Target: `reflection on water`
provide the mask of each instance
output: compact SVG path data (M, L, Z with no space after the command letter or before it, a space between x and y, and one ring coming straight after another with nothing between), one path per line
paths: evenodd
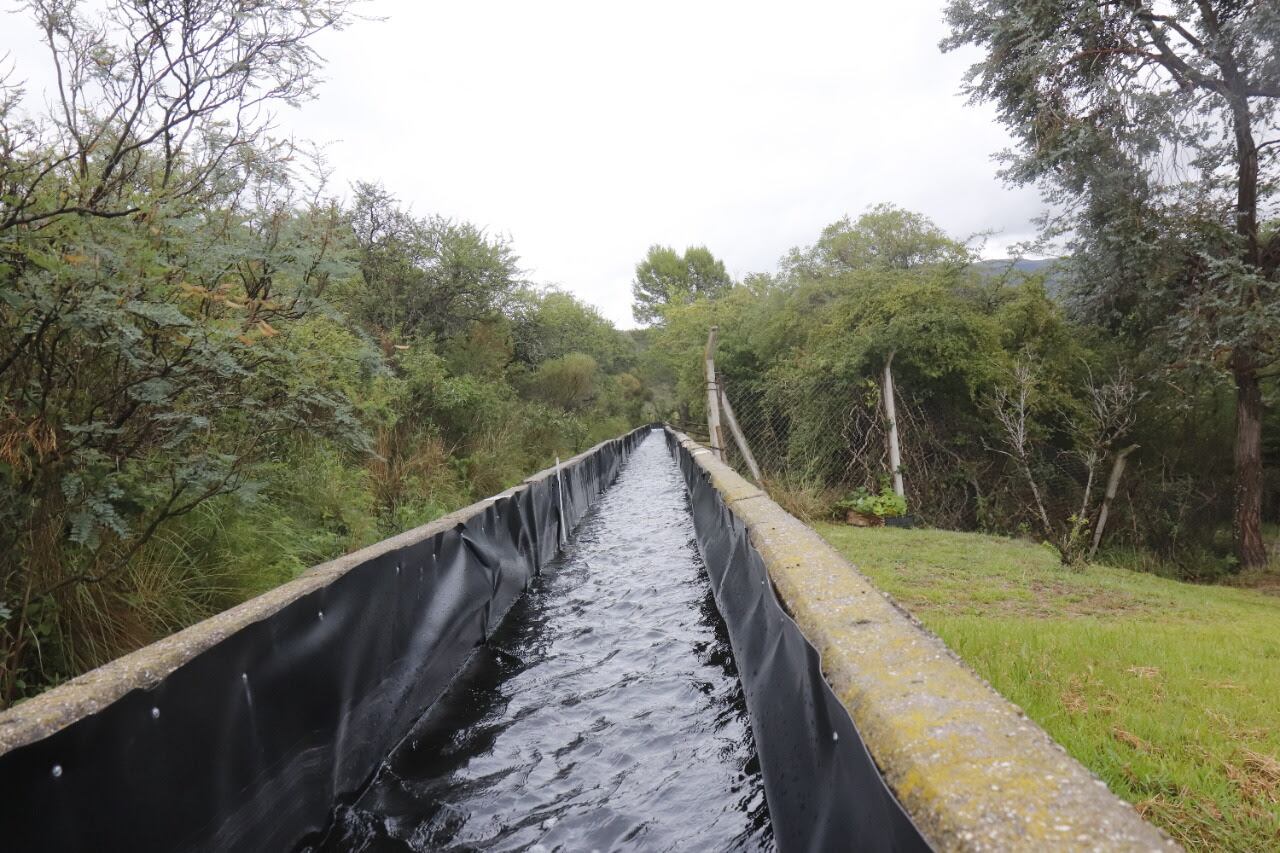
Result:
M636 450L618 480L589 513L561 559L547 568L450 690L415 726L354 804L340 806L320 850L675 850L772 849L772 838L744 700L729 645L698 556L682 481L659 435L651 434Z

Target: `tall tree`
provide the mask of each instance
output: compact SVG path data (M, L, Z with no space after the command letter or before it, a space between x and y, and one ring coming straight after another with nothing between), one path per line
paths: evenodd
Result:
M963 266L969 262L970 254L965 245L951 238L926 216L889 204L878 204L854 220L846 216L827 226L816 243L803 249L794 248L780 261L783 269L789 276L809 279L836 276L848 272L868 270L904 270L930 266Z
M1259 567L1268 559L1261 534L1263 381L1280 356L1280 236L1263 223L1280 212L1280 140L1276 120L1280 97L1280 6L1270 0L1109 0L951 0L946 11L952 34L942 44L944 51L974 44L986 52L966 76L966 90L976 101L992 101L1019 144L1006 157L1005 178L1018 183L1039 183L1062 216L1049 224L1050 234L1067 235L1077 260L1079 306L1096 319L1137 336L1151 335L1168 346L1169 362L1226 372L1236 389L1235 518L1238 556L1243 567Z
M634 358L635 347L625 334L618 330L592 306L561 290L549 288L540 291L529 288L516 295L511 313L514 354L517 360L531 367L577 352L592 356L604 371L616 372L630 365Z
M379 336L447 338L465 331L474 323L493 319L520 284L517 256L505 239L490 237L478 226L437 216L418 218L403 210L391 194L377 185L361 183L356 186L350 214L364 286L354 299L353 312Z
M673 304L687 304L701 297L713 298L733 284L722 263L704 246L688 247L682 256L672 248L653 244L644 259L636 265L633 286L633 315L638 322L651 323L660 319L664 307Z
M98 662L123 629L102 604L138 554L173 520L243 486L249 466L278 454L289 438L317 423L361 447L366 440L346 401L299 375L289 338L318 307L332 280L351 274L342 258L343 222L337 205L301 188L291 171L292 147L270 139L267 112L273 103L306 100L322 64L311 45L318 32L340 27L349 15L349 0L117 0L107 4L57 0L31 0L25 4L42 31L55 81L44 109L0 78L0 705L17 694L32 671L70 672Z

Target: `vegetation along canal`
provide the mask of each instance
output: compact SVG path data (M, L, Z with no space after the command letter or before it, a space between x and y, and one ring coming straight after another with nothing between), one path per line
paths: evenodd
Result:
M629 847L657 850L771 849L772 836L745 703L728 640L696 548L684 486L660 436L651 434L636 450L616 482L589 513L559 559L547 567L446 694L416 724L355 803L341 805L319 850L489 849L604 850Z

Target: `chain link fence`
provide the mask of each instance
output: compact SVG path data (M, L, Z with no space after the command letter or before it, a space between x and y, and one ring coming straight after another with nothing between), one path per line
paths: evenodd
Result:
M789 510L809 521L832 517L835 503L861 489L877 493L891 481L887 420L880 383L875 378L802 375L788 380L773 374L767 382L721 380L720 393L728 399L747 444L761 472L760 485ZM1039 500L1034 499L1027 481L998 446L987 445L982 424L958 420L955 411L921 398L899 385L894 391L908 511L918 523L949 528L1041 532L1040 504L1055 528L1079 510L1086 487L1097 497L1106 485L1099 478L1106 473L1095 469L1092 483L1087 465L1077 454L1041 447L1032 461L1032 473L1040 490ZM723 451L725 460L748 479L756 479L722 414ZM678 425L702 443L709 443L705 416Z
M747 444L761 472L761 485L790 511L809 520L831 516L835 502L861 489L876 493L887 485L892 475L888 449L888 426L880 384L874 378L801 375L783 379L774 374L769 381L735 383L722 377L720 392L728 399ZM936 439L937 419L930 417L921 401L898 388L895 398L909 511L920 520L935 524L955 525L973 521L978 480L964 475L971 466L963 456ZM725 460L748 479L755 479L723 415L722 428ZM688 434L706 443L707 429L705 418L680 425Z
M918 525L1028 536L1050 542L1064 552L1089 547L1114 458L1114 448L1070 449L1064 436L1043 435L1027 443L1020 457L987 400L968 406L955 406L955 397L967 390L928 391L914 387L909 374L907 383L895 382L895 406L907 510ZM889 456L889 429L880 377L776 365L754 376L719 376L722 445L725 461L749 479L755 480L787 510L809 522L844 516L835 505L863 490L875 494L889 487L893 473ZM692 411L679 427L706 445L708 441L705 411ZM724 415L730 407L761 475L756 478ZM1134 521L1117 511L1110 528Z

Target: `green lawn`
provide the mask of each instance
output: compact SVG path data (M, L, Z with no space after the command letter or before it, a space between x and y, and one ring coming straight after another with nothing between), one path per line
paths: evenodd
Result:
M1280 596L1244 589L1192 585L1097 564L1077 573L1063 568L1051 553L1031 543L981 535L928 530L867 529L820 523L817 529L884 590L923 621L976 670L1145 815L1191 849L1280 850Z

